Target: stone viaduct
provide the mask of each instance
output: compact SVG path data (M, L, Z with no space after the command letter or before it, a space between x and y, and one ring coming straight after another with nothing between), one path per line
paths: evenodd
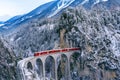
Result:
M18 70L19 80L59 80L58 77L59 75L58 70L59 72L58 67L58 65L63 63L63 65L59 67L62 68L59 70L63 70L62 72L64 75L64 80L71 80L70 61L72 55L75 54L80 54L80 52L79 48L64 48L64 49L48 50L49 51L36 52L34 55L34 56L26 58L18 62Z

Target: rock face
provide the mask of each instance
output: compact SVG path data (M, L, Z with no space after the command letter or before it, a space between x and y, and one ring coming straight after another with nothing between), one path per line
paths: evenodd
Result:
M27 57L33 55L34 52L38 51L47 50L59 47L60 37L63 37L61 38L63 42L63 43L67 45L69 47L79 47L81 48L81 52L78 56L78 54L74 54L71 59L71 76L73 80L120 80L120 16L120 9L118 8L117 8L113 10L107 10L109 9L98 7L100 8L95 8L91 10L86 10L83 8L79 6L74 8L71 7L64 11L58 19L47 19L49 18L42 20L38 19L34 19L34 20L28 23L19 26L23 26L14 33L12 33L8 36L6 38L9 43L13 49L14 53L18 56L22 58ZM12 60L10 53L7 47L5 49L3 43L1 43L0 46L1 51L6 51L7 48L7 52L1 52L1 55L4 56L3 59L4 61L8 57L10 58L11 62L8 63L12 63L17 60ZM61 77L61 74L65 74L63 70L59 69L57 69L61 71L59 75L57 76ZM11 75L11 80L15 79L14 74L15 76L15 71L14 73L9 75ZM62 64L58 67L64 69L64 67L65 63L60 63ZM4 75L2 71L0 79L3 80L8 80L4 78L1 76ZM12 69L8 66L4 67L7 68L9 72ZM60 35L61 30L65 30L64 34ZM10 74L5 71L7 75L7 76ZM15 65L13 68L15 69ZM3 54L6 53L6 55ZM64 44L63 47L65 46ZM6 62L8 65L7 61Z

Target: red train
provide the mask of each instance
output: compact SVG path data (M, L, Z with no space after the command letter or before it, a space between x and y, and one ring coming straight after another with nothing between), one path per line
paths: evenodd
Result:
M49 54L54 54L60 52L66 52L73 51L80 50L80 48L63 48L65 49L60 49L50 50L38 52L35 52L34 56L36 57L39 56Z

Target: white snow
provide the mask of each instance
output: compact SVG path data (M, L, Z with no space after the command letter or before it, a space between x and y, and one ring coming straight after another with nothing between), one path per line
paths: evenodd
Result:
M82 5L88 2L90 0L85 0L80 4Z
M57 8L55 12L49 16L48 15L49 18L57 14L58 12L67 7L73 2L75 1L73 0L62 0L57 4Z
M13 36L11 39L10 37L10 41L14 41L14 40Z
M24 21L26 19L22 18L21 21Z
M96 0L97 1L93 3L95 4L92 5L94 5L100 2L100 0Z
M0 28L2 26L4 26L4 24L0 24Z
M29 16L30 19L32 16Z
M119 34L115 34L115 32L111 31L110 30L110 29L105 27L105 31L107 35L111 41L112 45L111 46L112 51L113 49L114 55L119 56L120 56L119 50L119 46L120 42L119 43L120 39ZM113 34L114 34L114 35L113 36ZM116 36L117 36L117 37L116 38Z
M67 7L73 2L76 0L60 0L58 4L57 3L57 8L55 8L55 11L50 15L47 17L49 18L55 15L63 9ZM104 2L109 0L95 0L94 4L93 5L97 4L98 3L103 1ZM83 5L91 0L82 0L84 1L80 4Z
M105 2L105 1L109 1L107 0L101 0Z
M3 26L4 29L10 29L6 26Z
M42 31L46 29L49 30L55 29L53 28L56 27L52 24L46 24L48 25L44 25L38 28L41 32ZM47 26L47 27L46 28L46 26Z

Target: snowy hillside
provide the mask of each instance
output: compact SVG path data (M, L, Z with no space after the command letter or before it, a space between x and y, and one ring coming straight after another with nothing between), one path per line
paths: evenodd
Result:
M19 61L27 57L33 56L34 52L35 52L60 48L62 44L62 48L67 47L80 47L80 51L79 55L73 54L71 57L70 63L71 71L71 79L74 80L120 80L120 17L120 13L119 0L57 0L45 4L39 7L27 14L21 16L17 16L13 18L12 18L8 21L5 23L10 22L8 26L5 25L0 27L0 31L7 32L11 29L13 30L9 33L10 34L0 36L0 70L1 68L0 75L0 80L18 80L17 73L18 73L17 66L18 61ZM61 65L60 64L57 66L58 74L58 80L66 80L64 75L66 75L63 70L64 67L61 68L61 66L65 66L65 64ZM49 59L46 64L47 64L47 68L52 67L51 64L52 64ZM48 72L53 73L48 69L45 71ZM103 7L103 5L105 5L110 8L107 8ZM47 76L48 79L51 79L51 76ZM56 14L60 14L58 15L56 17ZM92 9L89 8L92 7ZM36 75L33 76L36 77ZM62 40L61 42L59 41Z
M119 60L120 54L120 20L118 16L120 12L120 10L119 9L115 9L111 11L107 9L103 8L100 8L94 9L90 11L85 10L83 7L78 7L74 8L69 8L64 11L59 17L58 19L54 18L49 19L47 18L42 20L38 19L33 20L29 23L22 25L23 27L18 31L17 32L10 35L6 38L7 40L13 48L14 53L15 51L16 56L18 56L22 58L31 56L35 52L41 51L54 49L55 48L59 48L60 44L60 32L65 29L65 33L63 37L65 44L62 46L75 47L80 47L81 49L81 53L76 58L72 57L75 58L70 62L75 66L72 66L71 76L73 80L81 80L79 79L88 80L94 80L98 79L105 80L119 80L120 78L120 66L119 68L120 62L119 64L120 58ZM62 75L64 78L64 74L59 71L58 71L61 76L57 76L60 80ZM58 70L60 70L60 66L58 66ZM52 67L49 65L48 63L49 67Z
M14 17L4 23L4 25L1 25L0 30L0 32L5 32L9 31L8 32L12 29L12 30L16 28L20 25L25 23L26 22L31 21L33 19L37 18L41 18L41 19L46 17L50 18L53 17L58 14L66 8L71 6L75 6L74 7L79 5L83 6L88 9L90 9L98 4L103 4L101 5L106 6L110 8L111 7L117 5L115 6L120 6L120 1L116 0L57 0L44 4L33 10L27 14L20 16Z

